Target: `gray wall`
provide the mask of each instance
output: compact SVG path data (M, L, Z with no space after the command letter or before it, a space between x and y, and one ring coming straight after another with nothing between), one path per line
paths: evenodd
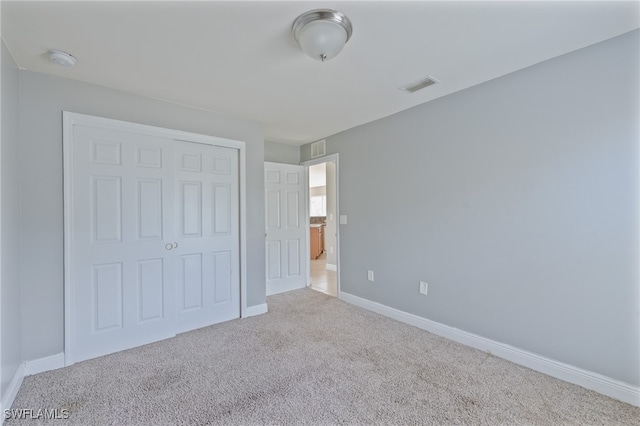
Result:
M264 152L262 127L256 123L149 99L97 86L22 70L20 74L20 175L22 198L22 262L21 275L22 283L23 355L25 359L31 360L61 352L63 348L63 247L62 110L140 123L245 141L247 158L247 207L248 305L252 306L265 302L264 206L263 173Z
M264 141L264 161L271 162L299 165L300 161L300 147L291 145L267 141Z
M21 347L20 300L20 205L18 155L19 150L18 127L19 118L18 111L19 72L13 59L2 40L1 44L2 66L1 78L2 108L1 163L0 168L2 175L0 179L2 185L0 193L2 197L1 232L2 258L0 298L1 304L1 339L2 381L0 389L0 395L4 398L9 384L22 361Z
M327 153L340 152L340 214L348 214L348 225L341 227L341 282L343 291L473 333L635 385L640 385L638 312L639 306L639 146L639 31L635 31L327 138ZM418 295L418 280L425 280L430 284L428 297ZM367 269L375 270L376 282L367 282ZM308 144L301 149L303 160L309 158Z

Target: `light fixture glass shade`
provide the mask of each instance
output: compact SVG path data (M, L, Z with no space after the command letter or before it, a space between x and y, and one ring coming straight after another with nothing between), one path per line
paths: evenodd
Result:
M330 21L319 21L311 22L303 27L298 36L299 43L304 52L309 56L317 60L323 61L328 60L336 56L341 51L345 44L347 39L347 33L342 27L335 23Z
M317 9L305 13L299 16L294 22L292 30L294 38L298 41L303 51L309 56L320 61L325 61L334 57L339 53L350 38L353 30L350 20L343 14L331 9Z

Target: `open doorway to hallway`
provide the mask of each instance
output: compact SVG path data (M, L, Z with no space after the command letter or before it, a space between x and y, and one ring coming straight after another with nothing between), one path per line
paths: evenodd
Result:
M310 236L309 240L310 248L310 273L311 283L310 287L314 290L336 297L338 293L337 264L337 209L336 162L329 161L309 166L309 212Z
M337 297L337 272L326 269L326 253L324 253L316 259L311 259L311 289L327 294L334 297Z

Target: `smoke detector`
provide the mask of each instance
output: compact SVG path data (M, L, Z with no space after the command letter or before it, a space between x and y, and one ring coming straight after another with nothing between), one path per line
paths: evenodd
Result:
M51 61L59 65L67 67L73 67L76 62L76 58L70 54L59 50L52 49L48 51L49 57Z

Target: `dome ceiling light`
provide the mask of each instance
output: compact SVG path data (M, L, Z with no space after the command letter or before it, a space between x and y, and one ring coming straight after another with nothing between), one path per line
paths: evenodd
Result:
M351 37L353 31L351 21L343 14L331 9L315 9L302 14L294 21L292 29L293 35L296 40L307 55L315 59L323 62L332 58L339 54L342 49Z

